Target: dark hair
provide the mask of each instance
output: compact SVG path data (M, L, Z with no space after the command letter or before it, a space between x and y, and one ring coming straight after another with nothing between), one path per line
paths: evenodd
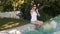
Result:
M35 10L35 12L37 8L38 10L37 4L33 4L31 8L32 10L33 7L37 7L36 8ZM36 5L35 6L33 5Z
M35 4L34 3L33 7L36 7L35 12L37 8L38 9L37 5ZM37 6L34 6L35 5Z

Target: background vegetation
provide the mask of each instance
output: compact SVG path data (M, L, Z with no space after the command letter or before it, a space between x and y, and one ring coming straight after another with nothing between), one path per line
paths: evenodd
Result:
M31 6L32 0L0 0L0 12L10 11L14 11L19 10L24 14L22 15L24 19L26 19L30 20L31 16L30 18L29 14L30 16L29 11L31 8ZM39 11L41 15L42 16L37 19L45 21L51 18L52 17L54 17L58 15L59 13L60 15L60 0L33 0L37 6L38 3L39 5Z

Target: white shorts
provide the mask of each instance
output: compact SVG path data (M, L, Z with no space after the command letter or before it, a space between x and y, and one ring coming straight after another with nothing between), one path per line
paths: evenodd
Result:
M38 22L36 21L31 21L32 24L36 24Z
M38 21L31 21L32 24L43 24L43 21L42 21L36 20Z

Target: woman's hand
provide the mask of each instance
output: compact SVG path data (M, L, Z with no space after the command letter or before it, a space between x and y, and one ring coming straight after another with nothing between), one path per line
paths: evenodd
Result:
M38 9L35 11L37 11L37 15L40 16L39 11L38 13Z
M40 16L40 14L38 13L39 18Z

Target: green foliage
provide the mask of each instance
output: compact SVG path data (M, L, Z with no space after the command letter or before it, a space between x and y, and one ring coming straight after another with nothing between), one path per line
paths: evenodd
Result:
M60 15L60 0L34 0L34 1L36 5L39 4L40 4L39 8L41 8L41 6L45 6L41 9L39 9L40 14L42 15L39 19L41 18L43 21L50 19L52 17L54 17L58 15L59 13ZM23 1L26 1L23 3L22 1L23 0L4 0L3 1L1 0L0 3L0 11L11 11L15 9L20 10L21 10L21 11L23 14L24 19L28 19L26 18L30 19L30 15L29 17L30 14L29 13L30 7L31 9L31 4L32 0L24 0ZM22 2L23 4L21 4Z
M15 8L15 10L19 8L22 6L20 5L24 3L24 0L1 0L0 3L0 8L2 6L3 9L0 9L0 11L13 11ZM19 9L19 10L20 10L21 9Z
M4 9L0 9L0 11L8 11L12 10L12 6L10 1L6 0L1 1L3 0L1 0L0 8L1 7Z
M24 14L22 15L24 19L26 19L30 20L30 12L29 14L30 10L30 5L29 5L26 3L25 3L22 5L21 12Z
M39 6L39 12L41 14L41 17L38 17L39 20L43 20L43 21L49 20L50 18L52 18L58 15L58 14L60 14L60 1L59 0L36 0L34 1L37 6L37 4L40 4L40 6ZM31 2L28 2L25 4L24 7L22 6L23 8L22 9L24 9L22 11L24 16L23 17L27 19L27 18L30 18L28 17L29 15L28 15L27 10L29 12L27 8L29 8L31 6L31 4L28 5L28 3L31 3ZM44 6L41 10L40 8L43 6ZM25 1L28 1L28 0ZM26 4L27 4L27 5ZM30 5L30 6L29 5Z
M4 6L0 6L0 11L3 11L4 8L2 7Z

